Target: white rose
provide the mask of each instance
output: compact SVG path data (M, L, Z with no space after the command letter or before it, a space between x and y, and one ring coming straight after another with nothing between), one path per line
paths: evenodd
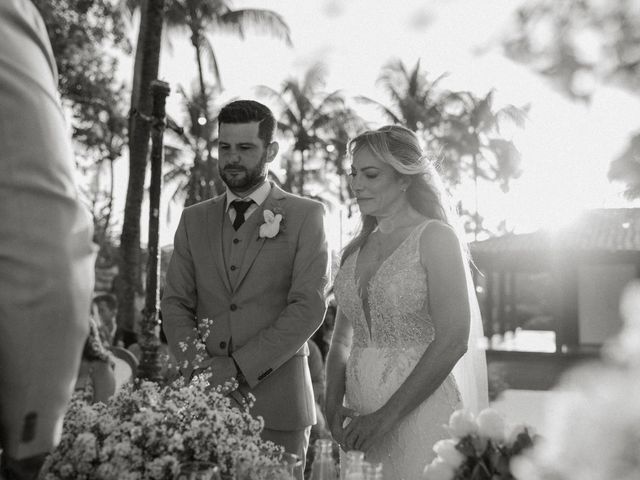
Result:
M468 435L478 433L478 425L475 421L472 413L465 410L457 410L451 414L448 427L450 434L456 438L461 438Z
M456 447L457 441L450 439L442 440L436 442L433 448L434 452L446 463L456 470L465 460L465 455L460 452Z
M442 459L436 458L432 463L426 466L423 472L423 480L452 480L455 474L453 467L443 461Z
M278 233L280 229L280 223L283 218L281 214L275 214L269 210L264 210L263 215L265 223L259 226L259 238L271 238L275 237Z
M502 416L494 409L489 408L480 412L477 418L477 421L480 435L499 442L503 441L505 437L505 422Z

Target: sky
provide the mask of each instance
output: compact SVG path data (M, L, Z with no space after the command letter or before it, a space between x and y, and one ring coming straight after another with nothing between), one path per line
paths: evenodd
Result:
M225 89L220 101L238 97L256 97L254 86L262 84L278 89L284 78L300 75L317 60L323 60L328 66L327 91L342 89L346 95L365 95L386 103L384 93L376 82L382 66L393 58L399 58L410 68L419 60L431 79L448 72L441 86L452 89L469 90L480 96L495 88L496 106L532 104L524 131L514 133L513 139L523 155L524 174L514 181L509 194L496 194L496 187L481 189L479 201L481 212L490 225L506 218L508 226L518 232L530 231L541 227L558 225L572 218L580 209L628 205L619 197L620 186L610 184L605 177L609 162L624 149L629 134L640 127L637 117L640 100L621 90L600 86L590 105L574 103L554 90L548 82L524 65L515 64L502 55L499 41L518 2L505 0L405 0L398 2L379 0L235 0L234 8L268 8L281 14L290 27L294 46L290 48L280 41L261 34L250 34L245 41L223 34L211 35ZM163 51L159 76L175 89L178 84L189 86L196 77L194 53L187 38L173 39L173 49ZM161 244L170 243L180 207L174 207L171 222L162 234ZM175 116L180 116L179 97L174 93L168 98L167 109ZM470 186L459 193L463 201L472 202L473 190ZM121 172L127 171L124 160L119 167ZM118 186L126 189L126 180Z

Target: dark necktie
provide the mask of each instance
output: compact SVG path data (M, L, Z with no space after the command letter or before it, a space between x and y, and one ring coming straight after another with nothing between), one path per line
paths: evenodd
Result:
M238 230L245 220L245 213L252 204L254 200L243 201L245 200L235 200L231 203L236 213L235 219L233 223L233 229Z

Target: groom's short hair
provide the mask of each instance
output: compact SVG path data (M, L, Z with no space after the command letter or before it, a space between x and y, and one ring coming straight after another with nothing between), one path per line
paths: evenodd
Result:
M220 111L218 118L218 125L225 123L235 124L244 123L258 122L259 126L258 135L263 141L265 146L269 145L273 140L275 130L276 122L275 118L271 110L266 106L254 100L238 100L225 105Z

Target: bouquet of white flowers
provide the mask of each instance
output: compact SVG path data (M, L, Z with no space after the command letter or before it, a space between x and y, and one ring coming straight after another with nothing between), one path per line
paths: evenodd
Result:
M458 410L451 415L448 428L452 438L438 441L432 448L438 456L424 469L423 480L514 480L510 467L511 459L533 445L533 435L530 428L522 424L507 425L501 415L493 409L484 409L476 418L468 411Z
M249 462L259 470L260 465L270 466L277 463L282 449L269 442L264 442L258 437L264 425L261 419L255 419L247 412L231 406L230 400L217 389L210 388L205 376L199 376L187 385L181 379L168 386L145 381L124 386L121 391L106 404L88 404L79 397L75 396L66 415L61 442L47 460L40 477L46 480L172 480L177 472L179 464L192 461L210 462L218 465L223 476L232 477L236 464Z

